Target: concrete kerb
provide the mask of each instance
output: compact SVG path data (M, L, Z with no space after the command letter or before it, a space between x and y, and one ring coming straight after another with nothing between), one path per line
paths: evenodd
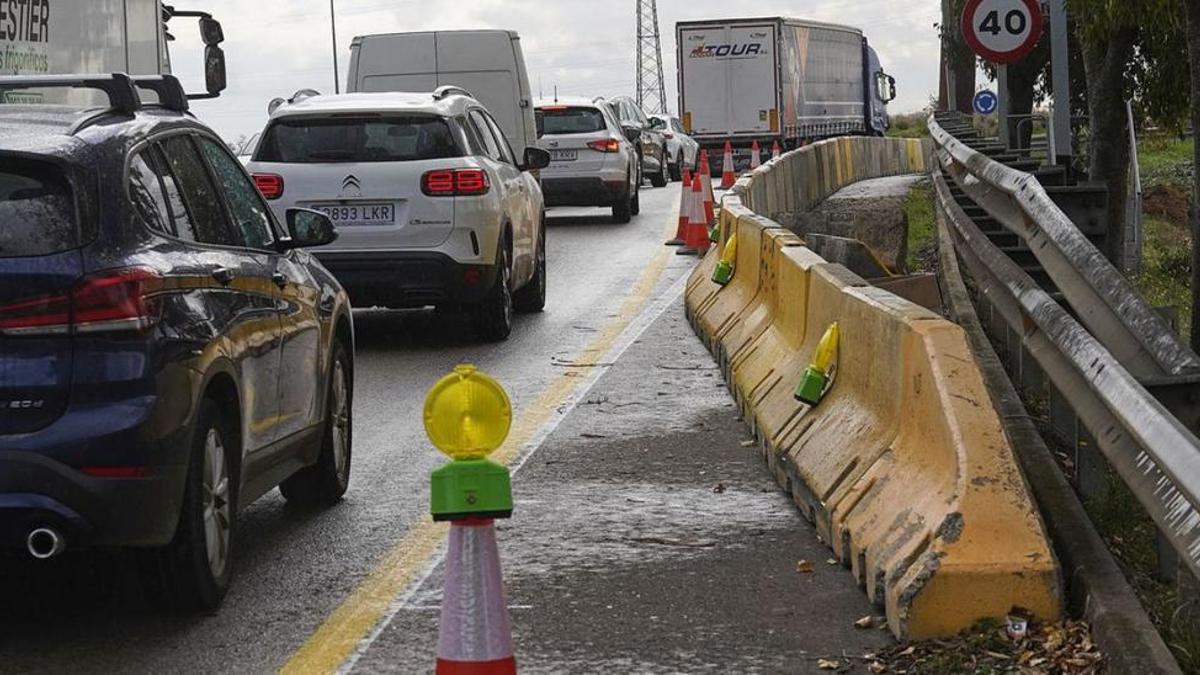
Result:
M813 519L840 559L852 569L872 598L884 605L893 632L900 637L923 638L954 634L984 617L1001 617L1017 605L1054 619L1062 609L1058 567L994 412L977 402L987 397L961 331L926 311L879 290L769 230L770 221L745 215L743 205L727 199L724 206L736 220L740 277L747 265L779 268L730 285L694 305L701 294L694 290L687 299L698 331L714 351L726 351L731 385L763 445L769 467L805 514ZM873 139L830 140L784 157L795 167L820 167L819 183L806 171L803 201L813 200L884 166L861 167L853 160L875 154L884 163L910 158L911 143L893 158ZM841 368L831 396L815 411L795 401L791 394L825 327L832 321L846 322ZM758 172L748 183L767 175L782 179L787 172ZM747 334L729 326L731 321L754 326Z
M939 238L940 273L946 305L955 321L966 331L975 359L983 372L990 399L1001 416L1007 437L1016 452L1062 564L1070 612L1087 620L1111 672L1173 674L1182 672L1164 643L1029 416L986 333L964 283L950 233L939 208L937 215Z

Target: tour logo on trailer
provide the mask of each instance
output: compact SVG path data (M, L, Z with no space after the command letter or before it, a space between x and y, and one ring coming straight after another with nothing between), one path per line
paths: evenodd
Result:
M744 58L767 54L766 46L762 43L752 42L750 43L738 43L714 45L701 45L694 48L690 53L690 58Z

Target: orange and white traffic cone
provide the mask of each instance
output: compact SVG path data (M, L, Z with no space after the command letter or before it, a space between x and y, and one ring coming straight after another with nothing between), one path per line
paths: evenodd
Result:
M772 159L779 159L782 153L780 144L777 139L773 144L772 151Z
M705 152L701 160L701 165L699 173L703 183L703 191L707 202L711 203L715 203L715 195L714 191L710 165L707 152Z
M761 156L761 152L759 144L757 140L755 140L752 145L751 154L751 162L750 166L751 170L756 170L762 165Z
M721 188L727 190L733 187L736 181L733 153L731 142L727 141L724 148L724 154L722 170L722 177Z
M693 256L700 255L700 248L696 244L695 224L704 218L704 182L697 173L692 179L684 196L684 207L679 216L679 221L684 221L683 232L683 246L675 252L677 256Z
M689 169L685 167L683 171L681 193L680 212L677 230L674 238L664 243L667 246L683 246L685 242L685 238L688 215L687 216L688 203L690 199L692 190L692 175Z
M690 200L689 219L685 234L685 246L677 251L677 255L691 255L704 256L710 244L709 239L709 226L706 221L703 205L703 183L698 177L693 180L692 200Z
M493 520L489 518L471 518L452 522L449 537L436 669L436 675L515 675L516 671L511 629Z

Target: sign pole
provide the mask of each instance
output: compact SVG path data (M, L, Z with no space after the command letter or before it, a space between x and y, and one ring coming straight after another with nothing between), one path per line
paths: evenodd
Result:
M996 64L997 80L998 107L997 111L999 123L999 137L1006 149L1011 149L1010 129L1008 123L1010 111L1010 99L1007 68L1007 64Z
M1069 64L1069 47L1068 18L1064 0L1049 0L1051 29L1052 80L1054 92L1054 101L1052 131L1052 143L1056 156L1050 158L1055 164L1071 166L1073 153L1073 141L1071 113L1071 88Z

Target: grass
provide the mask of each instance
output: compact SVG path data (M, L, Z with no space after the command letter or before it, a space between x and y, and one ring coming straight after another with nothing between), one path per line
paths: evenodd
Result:
M1193 143L1192 139L1180 139L1176 137L1159 135L1146 137L1139 143L1139 161L1141 168L1144 187L1150 187L1162 185L1178 188L1188 193L1191 189L1190 182L1194 168Z
M1184 227L1155 216L1147 216L1144 221L1145 235L1142 272L1133 277L1133 282L1148 302L1157 307L1173 307L1179 311L1179 328L1185 340L1190 337L1191 315L1191 238Z
M914 187L904 205L908 224L908 238L906 266L909 272L929 272L932 262L936 260L937 238L934 210L933 189L927 180Z
M929 114L925 112L891 116L891 126L886 135L892 138L924 138L929 136L927 122Z

